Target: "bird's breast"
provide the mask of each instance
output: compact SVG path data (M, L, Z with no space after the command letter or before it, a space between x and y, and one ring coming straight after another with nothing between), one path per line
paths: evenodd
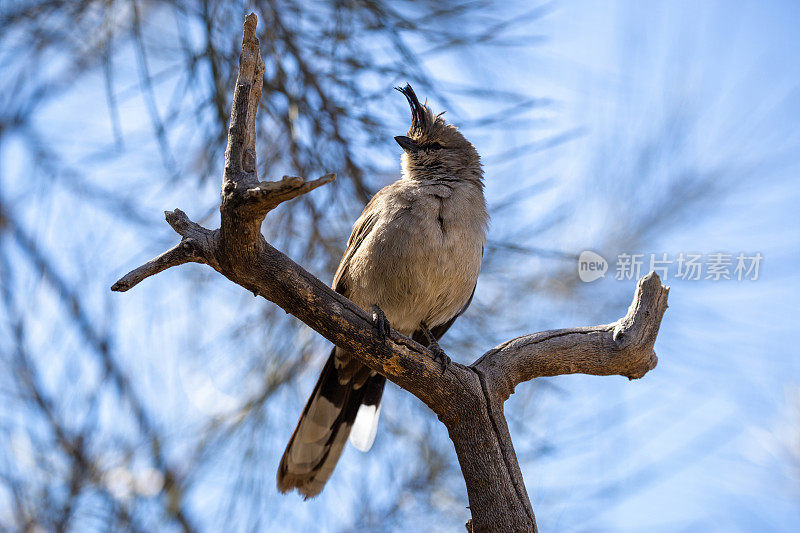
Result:
M471 196L447 189L438 195L436 190L393 199L381 208L381 214L374 229L353 257L351 273L351 299L365 310L375 304L379 305L394 328L410 336L424 321L430 328L447 321L461 310L471 295L479 273L485 239L485 210L482 194Z

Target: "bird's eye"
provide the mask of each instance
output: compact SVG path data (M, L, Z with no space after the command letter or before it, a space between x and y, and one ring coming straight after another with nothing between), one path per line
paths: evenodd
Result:
M437 142L435 142L425 146L430 150L438 150L443 148L443 146Z

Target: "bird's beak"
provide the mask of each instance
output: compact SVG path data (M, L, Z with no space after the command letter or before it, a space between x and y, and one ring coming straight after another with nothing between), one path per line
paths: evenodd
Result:
M410 138L406 136L396 136L394 138L398 144L402 147L404 151L412 153L418 151L419 147L417 143Z

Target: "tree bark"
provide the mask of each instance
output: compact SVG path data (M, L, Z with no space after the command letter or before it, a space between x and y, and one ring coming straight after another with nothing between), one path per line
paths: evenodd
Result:
M667 302L668 291L654 272L640 279L633 302L626 316L609 325L541 332L515 338L487 352L469 367L453 362L444 371L428 349L393 330L384 341L374 328L372 317L267 243L259 229L267 213L281 204L334 180L333 173L312 181L288 176L277 182L259 181L256 172L255 117L262 90L264 67L255 33L256 15L246 16L239 70L233 101L221 195L221 228L211 231L193 222L179 209L166 213L166 219L182 240L167 252L128 273L112 286L113 291L126 291L148 277L170 267L189 262L205 263L246 289L269 300L295 316L335 344L351 352L367 365L422 400L448 428L466 484L472 517L468 527L475 531L536 531L536 523L503 413L503 404L519 383L538 377L574 373L624 376L638 379L657 364L653 346Z

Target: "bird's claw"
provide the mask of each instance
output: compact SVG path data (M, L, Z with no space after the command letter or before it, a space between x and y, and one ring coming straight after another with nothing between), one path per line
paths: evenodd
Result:
M433 360L442 362L442 369L441 374L443 375L451 361L451 360L440 347L437 340L424 321L421 325L421 329L428 342L428 349L433 353Z
M451 362L451 360L441 348L435 340L431 345L428 346L429 350L433 353L433 359L442 363L442 367L441 374L443 375L447 368Z
M374 304L372 308L373 315L372 316L373 323L384 345L390 335L391 327L389 322L384 313L378 305Z

